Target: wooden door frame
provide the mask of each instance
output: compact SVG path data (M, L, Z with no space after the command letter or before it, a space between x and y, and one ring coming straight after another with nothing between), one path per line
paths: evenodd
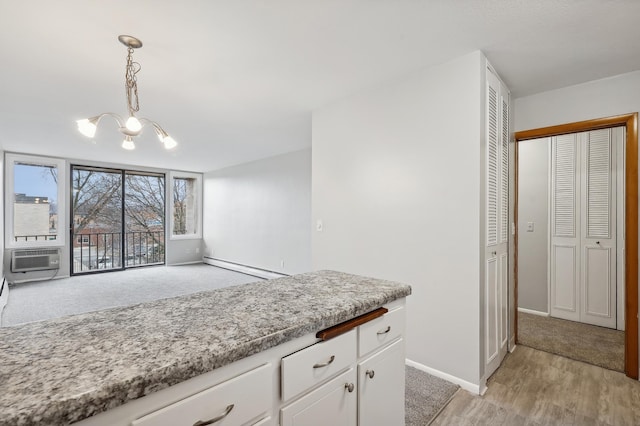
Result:
M571 123L523 131L515 132L515 160L514 169L515 177L514 200L514 222L518 224L518 142L520 141L620 126L626 126L626 149L625 188L625 335L625 373L629 378L638 379L639 370L638 357L638 112L628 114ZM517 329L518 317L517 305L518 301L518 228L516 225L514 239L514 278L515 314L514 318L515 338L517 343L518 339Z

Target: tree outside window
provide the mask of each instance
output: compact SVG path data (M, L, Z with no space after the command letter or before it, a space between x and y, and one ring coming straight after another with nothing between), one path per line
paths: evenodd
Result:
M196 233L196 224L197 214L195 206L196 202L196 179L188 177L173 177L173 235L187 235Z

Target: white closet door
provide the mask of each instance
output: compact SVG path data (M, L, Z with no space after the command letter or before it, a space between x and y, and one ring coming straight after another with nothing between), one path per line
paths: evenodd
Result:
M485 378L495 371L506 354L508 339L508 253L508 154L509 132L509 107L508 92L489 68L487 74L486 138L487 142L486 167L486 231L485 266Z
M509 150L509 104L508 93L505 86L501 85L501 128L500 151L501 164L500 173L500 223L499 227L500 231L500 240L497 248L498 260L498 271L500 275L499 281L500 289L500 349L502 358L506 355L508 345L509 329L508 324L509 320L508 303L508 244L509 222Z
M616 148L611 137L611 129L603 129L586 133L583 146L582 161L584 168L581 185L583 189L581 212L581 256L582 273L581 278L581 322L612 328L616 327L616 209L616 181L613 169Z
M580 319L579 304L579 278L580 274L579 263L579 227L578 204L580 197L577 176L579 143L577 134L569 134L552 138L551 190L551 225L550 276L550 314L554 317L577 321Z
M616 252L617 248L616 233L616 184L615 171L616 145L612 136L612 128L552 137L551 192L550 310L550 316L597 325L615 328L617 319L616 308Z

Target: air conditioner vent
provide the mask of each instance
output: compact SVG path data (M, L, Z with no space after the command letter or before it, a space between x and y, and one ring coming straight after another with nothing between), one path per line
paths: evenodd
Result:
M22 272L42 270L59 269L60 259L59 249L26 249L24 250L16 250L12 252L11 272Z

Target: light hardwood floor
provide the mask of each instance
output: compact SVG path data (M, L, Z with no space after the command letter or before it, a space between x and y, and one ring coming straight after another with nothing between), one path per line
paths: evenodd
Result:
M570 425L640 425L640 382L627 378L624 374L519 345L513 353L507 356L502 365L488 381L488 389L484 396L477 396L462 390L458 391L450 403L434 421L432 425Z

